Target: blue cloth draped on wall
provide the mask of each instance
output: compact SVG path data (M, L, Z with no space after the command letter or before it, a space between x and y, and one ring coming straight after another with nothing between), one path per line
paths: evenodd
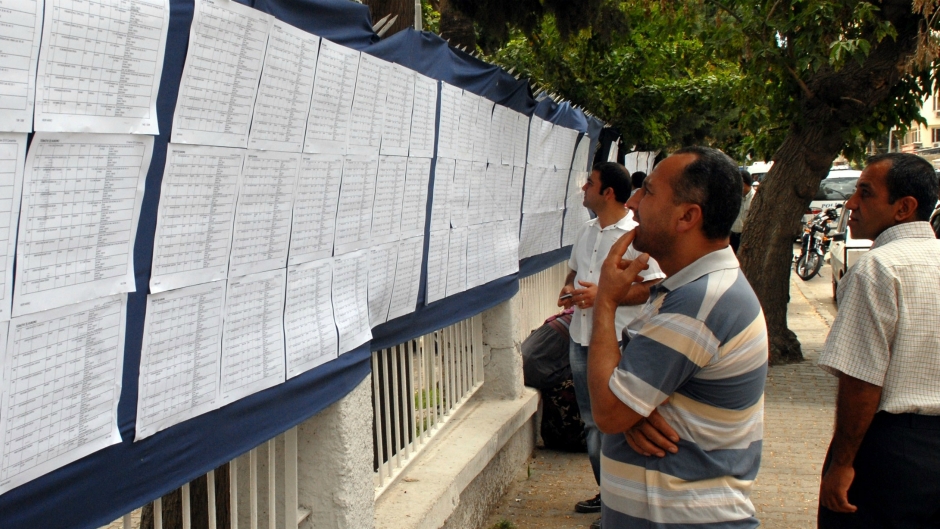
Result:
M418 311L375 328L373 341L326 364L279 385L153 435L140 442L132 442L136 418L137 382L157 211L171 123L183 70L194 7L192 0L171 0L170 26L157 108L161 134L155 140L134 252L137 292L129 295L122 393L117 416L123 442L95 453L0 496L0 525L5 529L20 528L99 527L243 453L270 438L302 422L346 395L370 373L370 351L394 345L466 318L505 301L518 291L518 278L538 272L567 258L569 247L524 260L519 275L508 276L424 307L425 283L422 277ZM534 115L590 135L592 151L602 124L565 104L533 100L526 81L519 81L499 68L451 48L436 35L406 29L383 41L372 32L368 7L346 0L256 0L252 6L304 30L410 68L428 76L471 91L527 115Z

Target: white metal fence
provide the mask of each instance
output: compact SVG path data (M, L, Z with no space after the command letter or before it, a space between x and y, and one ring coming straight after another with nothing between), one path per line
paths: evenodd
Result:
M461 405L479 388L483 381L483 358L482 317L478 315L445 328L393 347L373 352L372 366L374 420L374 460L376 497L384 491Z
M147 528L160 529L172 527L192 528L194 519L207 520L209 529L228 527L232 529L271 529L280 528L295 529L309 516L310 511L298 506L297 428L295 427L253 449L228 463L228 480L222 482L222 488L228 490L217 491L215 471L211 471L206 475L205 492L205 502L198 498L198 506L192 505L190 489L195 481L185 485L180 490L180 518L172 520L165 519L163 501L160 497L152 503L152 518L148 516ZM110 529L136 529L141 526L142 518L140 509L107 526ZM223 510L218 507L227 503L227 507Z
M559 293L563 286L568 272L567 260L543 271L520 280L520 293L522 304L522 313L524 328L529 332L541 326L545 319L557 313L562 310L557 304Z

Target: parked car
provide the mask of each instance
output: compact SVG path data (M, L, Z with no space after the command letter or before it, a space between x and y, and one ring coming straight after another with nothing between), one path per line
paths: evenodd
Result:
M847 228L847 222L850 216L850 211L843 209L830 244L830 259L833 295L835 301L838 284L849 268L857 261L859 257L870 249L873 241L866 239L853 239L850 232Z
M861 171L848 169L830 170L827 177L820 182L819 188L802 219L803 224L809 223L814 216L827 209L832 208L837 204L842 204L853 194Z

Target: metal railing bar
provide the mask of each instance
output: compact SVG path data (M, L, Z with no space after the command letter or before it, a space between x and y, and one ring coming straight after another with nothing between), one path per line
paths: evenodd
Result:
M154 529L163 529L162 498L158 498L153 501L154 523Z
M390 366L391 380L391 387L389 393L391 400L390 406L392 418L392 450L395 455L396 467L401 469L402 463L401 459L400 434L401 416L399 412L399 401L398 397L400 393L399 378L398 345L387 350L388 352Z
M373 378L374 441L376 452L378 485L381 485L386 475L386 470L382 447L382 428L381 422L382 418L380 398L378 359L377 354L372 354L371 358Z
M191 517L190 494L190 484L186 483L181 488L181 499L182 529L191 529Z
M390 401L389 392L388 373L389 373L387 356L382 350L380 353L381 358L382 374L384 379L382 386L382 395L384 399L384 420L385 418L384 430L388 476L391 476L394 468L393 459L391 432L392 429L391 424Z
M207 483L208 527L210 529L216 529L217 525L216 518L216 500L215 477L214 470L210 470L206 475Z
M237 493L238 489L237 470L237 458L233 458L229 463L229 479L230 483L229 498L230 524L232 529L238 529L238 508Z
M287 529L296 529L298 525L298 511L299 507L298 494L298 445L297 426L284 433L285 447L284 459L285 465L285 525Z
M249 478L250 500L250 529L258 529L258 472L257 468L258 462L257 447L249 451Z
M268 529L272 529L276 528L276 437L271 439L267 442L268 462Z

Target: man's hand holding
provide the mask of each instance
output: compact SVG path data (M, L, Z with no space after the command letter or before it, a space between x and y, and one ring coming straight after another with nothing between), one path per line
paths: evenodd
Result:
M648 298L649 287L643 285L639 273L648 267L649 254L643 253L633 261L622 259L635 236L634 231L630 231L618 239L611 249L602 266L597 291L595 304L599 306L603 304L615 308L619 305L629 304L638 297L638 293L645 291Z
M820 503L831 511L843 513L853 513L857 511L857 507L849 503L848 498L848 491L854 479L855 473L854 468L850 466L839 466L832 464L827 470L822 479L820 490Z
M557 303L558 306L567 309L571 308L574 304L574 298L575 288L571 284L567 284L561 289Z
M675 443L679 443L679 436L660 414L655 409L650 415L625 433L626 440L631 448L638 453L648 457L654 455L661 458L665 457L666 453L675 453L679 450Z

